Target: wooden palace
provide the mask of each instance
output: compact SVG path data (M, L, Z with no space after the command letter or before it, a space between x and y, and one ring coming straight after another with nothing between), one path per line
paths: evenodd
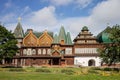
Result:
M66 33L64 28L63 26L61 27L58 35L46 30L42 32L37 32L31 29L26 29L28 30L24 33L22 26L20 22L19 21L14 31L14 35L18 42L17 46L19 47L19 50L17 54L12 58L11 63L12 65L17 66L52 66L57 65L61 66L72 65L89 66L101 66L101 60L99 56L98 57L99 53L96 50L102 46L104 42L109 42L108 38L105 37L104 31L103 31L96 37L92 35L89 31L88 27L84 26L81 31L72 42L70 34L70 32L68 32ZM7 63L4 59L2 64L6 64ZM104 37L102 37L103 35Z

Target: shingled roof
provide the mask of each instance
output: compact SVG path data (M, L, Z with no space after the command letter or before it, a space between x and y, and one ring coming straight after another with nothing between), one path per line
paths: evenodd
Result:
M19 21L14 31L14 34L15 38L23 38L24 36L24 32L21 24L20 23Z

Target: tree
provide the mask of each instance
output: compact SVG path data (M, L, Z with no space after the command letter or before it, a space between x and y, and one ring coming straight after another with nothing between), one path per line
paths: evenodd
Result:
M0 61L3 59L9 58L9 59L13 57L18 50L18 48L16 44L17 44L17 41L14 36L12 32L7 30L4 26L0 25Z
M106 31L109 35L110 41L111 39L111 43L108 43L104 44L103 48L99 49L100 54L100 58L101 57L103 62L107 63L109 66L113 64L114 62L114 64L118 62L120 62L120 25L114 25L112 28Z

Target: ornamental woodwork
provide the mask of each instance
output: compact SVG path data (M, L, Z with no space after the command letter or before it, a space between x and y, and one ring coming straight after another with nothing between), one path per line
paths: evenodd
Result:
M33 34L32 30L30 30L28 35L23 39L23 45L26 46L37 46L37 37Z
M38 45L41 46L50 46L53 41L52 37L46 32L48 31L44 31L44 33L39 37L38 41Z
M56 51L52 53L52 56L60 56L60 53Z
M44 31L44 33L38 38L34 35L32 30L30 30L28 35L23 39L23 45L26 46L50 46L52 44L53 40L51 36L46 32L48 31Z

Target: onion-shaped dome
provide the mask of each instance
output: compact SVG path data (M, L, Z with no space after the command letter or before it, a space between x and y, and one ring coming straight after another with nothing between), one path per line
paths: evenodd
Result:
M82 31L89 31L88 27L86 26L85 25L82 29Z

